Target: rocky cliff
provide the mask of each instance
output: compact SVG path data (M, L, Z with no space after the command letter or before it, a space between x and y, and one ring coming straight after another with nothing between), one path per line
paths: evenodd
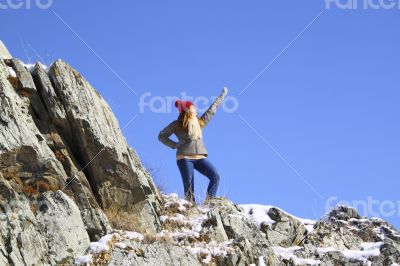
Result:
M114 115L103 99L79 73L62 60L55 61L48 69L39 63L33 66L26 65L8 55L0 58L0 207L1 211L0 230L0 265L31 265L54 264L72 261L75 256L85 251L89 243L110 232L111 226L105 213L109 212L121 215L134 215L137 228L143 227L152 232L160 231L161 198L149 174L142 165L135 151L128 146Z
M296 218L275 207L256 205L237 205L226 199L214 199L209 206L194 206L174 195L166 195L159 192L134 150L128 146L116 119L107 103L81 75L64 61L58 60L47 68L41 64L27 65L12 56L5 47L1 45L0 62L0 265L243 265L395 265L400 262L400 234L394 227L379 219L360 217L355 210L344 206L336 208L318 222Z

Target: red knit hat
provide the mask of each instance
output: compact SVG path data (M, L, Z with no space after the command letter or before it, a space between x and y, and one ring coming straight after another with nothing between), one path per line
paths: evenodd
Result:
M175 107L177 107L179 111L179 113L183 113L182 112L187 110L191 107L190 106L194 105L193 103L189 101L185 101L177 100L175 103Z

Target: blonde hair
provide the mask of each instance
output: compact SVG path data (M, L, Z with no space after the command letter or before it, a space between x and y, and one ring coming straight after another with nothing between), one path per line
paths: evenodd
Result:
M193 113L184 111L184 112L181 113L177 119L181 121L183 127L187 130L188 128L188 124L190 119L192 119L194 115ZM204 120L199 117L197 117L198 120L201 128L203 129L205 126Z

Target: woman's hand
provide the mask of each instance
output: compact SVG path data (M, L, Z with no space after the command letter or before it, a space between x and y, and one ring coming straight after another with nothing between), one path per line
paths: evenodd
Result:
M227 95L228 91L228 88L226 87L224 87L220 95L225 95L223 96Z

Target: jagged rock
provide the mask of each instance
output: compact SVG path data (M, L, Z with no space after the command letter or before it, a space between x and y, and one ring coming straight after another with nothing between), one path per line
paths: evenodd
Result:
M35 217L37 195L48 190L58 190L65 182L67 177L60 162L56 158L53 152L44 141L44 137L37 128L24 98L19 95L7 80L5 66L3 61L0 66L0 112L3 122L0 132L0 169L2 180L1 184L2 207L1 212L3 225L0 230L0 246L7 246L6 250L2 253L5 260L14 265L35 264L48 264L61 258L65 252L64 247L57 251L59 257L55 258L49 250L50 235L46 234L46 226L41 219L54 222L54 218L43 216L39 219ZM72 220L77 222L81 220L80 213L76 211L76 206L70 202L67 206L56 206L61 210L57 214L65 213L64 218L72 214ZM69 231L55 230L50 236L56 239L66 239ZM80 228L74 228L74 232L85 232L79 237L88 237L82 222ZM83 251L76 246L69 255L70 260L78 252ZM18 221L10 217L19 217ZM72 234L67 241L72 239ZM86 241L81 244L86 245Z
M353 249L358 249L359 245L364 242L357 232L352 231L351 228L347 228L341 223L329 223L322 221L317 223L315 230L306 237L304 241L304 245L310 247L310 249L316 247L331 247L338 250Z
M330 247L339 250L344 250L349 249L354 250L358 249L361 244L365 242L377 242L382 241L388 238L398 242L400 238L392 233L396 231L392 226L380 219L375 218L367 219L361 217L355 209L344 206L339 206L328 213L326 218L319 221L316 225L314 231L307 235L303 242L303 244L311 249L317 247Z
M14 59L7 60L8 64L12 67L16 74L19 82L19 86L18 89L26 91L28 93L34 93L36 92L36 88L32 77L30 73L21 63L18 59L12 58Z
M54 154L44 141L41 141L45 138L37 128L27 106L24 98L17 94L17 93L8 81L6 76L0 75L0 116L3 123L0 129L0 170L3 174L5 178L14 178L13 182L16 182L15 178L23 179L26 186L31 182L35 182L44 177L51 177L55 185L60 185L65 179L62 166L59 161L55 158ZM3 68L0 73L5 73L4 64L1 64L0 69Z
M68 123L59 123L65 126L60 130L66 133L64 137L82 168L87 165L84 171L97 200L103 208L115 208L130 212L138 213L139 223L152 231L156 231L160 225L158 218L160 211L160 196L151 179L140 163L136 162L131 150L128 146L116 119L111 110L104 100L78 72L59 59L50 67L49 75L54 85L54 89L67 114Z
M275 266L298 265L324 265L328 266L349 265L393 266L400 261L399 253L400 233L387 223L377 218L362 218L354 212L352 217L360 217L360 219L350 218L346 221L335 219L322 218L296 246L272 246L259 226L259 222L248 216L248 210L256 208L263 211L268 210L268 217L262 217L258 210L256 217L264 219L269 224L274 224L278 221L291 220L294 225L296 221L303 224L311 224L315 222L294 217L275 207L253 204L249 206L243 205L236 205L226 199L213 200L213 204L209 206L194 206L184 200L178 199L177 194L163 195L165 215L162 217L164 229L161 233L147 236L147 240L137 238L134 242L127 241L124 231L118 231L118 239L109 245L111 251L101 252L96 254L92 253L96 264L101 257L107 259L107 265L122 265L126 264L143 265L152 265L156 263L185 265L199 262L203 265L253 265L271 265ZM164 257L164 250L181 254L185 259L177 261L174 254L172 257ZM284 239L296 239L297 231L288 230ZM192 262L192 258L188 258L187 251L195 255L198 261ZM231 226L233 217L235 226ZM202 228L198 228L199 223Z
M223 224L221 220L221 217L218 211L219 210L213 209L215 210L209 210L211 211L207 214L208 218L203 224L203 235L207 237L208 239L212 239L216 241L221 242L229 240Z
M355 209L347 206L337 206L337 207L332 209L327 215L327 219L332 221L340 220L347 221L354 218L355 219L360 219L361 217Z
M68 178L67 182L69 187L73 191L73 195L81 211L82 217L84 221L86 230L87 230L92 240L97 239L111 230L106 217L100 208L94 197L93 192L91 191L89 182L83 173L76 168L77 163L73 153L66 143L65 139L59 134L59 128L63 129L68 122L65 110L55 92L50 80L41 64L37 63L32 72L32 76L46 108L51 121L36 121L37 126L39 127L42 133L46 135L47 144L54 152L62 164ZM66 135L72 134L67 132Z
M16 88L18 93L23 96L29 98L29 100L24 99L25 104L30 110L31 115L34 120L38 120L38 119L42 121L47 122L48 118L48 114L46 110L41 101L41 99L38 93L33 79L30 72L28 70L18 59L9 59L11 60L6 60L7 64L13 69L16 74L16 79L13 85L13 79L9 79L10 83ZM40 121L34 121L37 123Z
M51 79L41 64L36 64L31 74L18 59L7 60L8 66L0 59L0 173L2 180L0 188L3 197L14 198L7 203L17 205L15 209L5 204L0 213L5 217L24 211L34 227L22 233L15 232L17 237L33 237L23 245L9 235L6 222L0 229L0 262L5 261L16 265L33 264L45 265L71 260L89 240L95 241L112 230L101 207L111 208L132 213L132 217L138 218L137 224L147 228L149 232L156 232L159 228L160 197L149 174L144 168L135 151L128 146L116 120L110 109L101 97L78 73L65 63L61 61L56 62L50 70ZM40 215L36 216L27 209L42 203L46 201L50 212L53 217L59 216L59 220ZM62 201L43 197L44 193L62 190ZM17 86L10 81L10 66L15 70L17 82ZM73 232L61 224L69 220L76 227ZM82 169L93 159L93 166ZM75 236L77 232L85 241ZM47 234L53 229L53 234Z
M375 257L372 260L372 265L393 265L400 262L400 244L398 241L397 243L392 241L386 241L382 246L380 250L381 252L381 256Z
M0 262L6 262L1 265L55 265L62 262L67 263L71 263L74 257L84 252L90 241L82 221L79 210L74 202L61 192L58 192L57 197L55 193L44 193L36 203L32 202L24 195L15 192L9 182L0 175L0 207L1 211L0 228Z
M237 239L241 237L248 239L253 244L257 243L267 245L265 238L255 225L243 215L241 208L226 199L222 198L220 199L213 199L213 207L207 215L208 217L203 226L203 234L210 239L222 242L231 239Z
M66 113L59 99L56 94L49 78L47 74L43 68L41 64L37 63L32 71L32 75L37 88L45 104L44 105L52 121L51 122L57 126L63 126L63 124L58 124L62 121L67 121Z
M315 255L320 257L321 265L381 265L390 265L400 262L400 236L395 228L382 220L377 218L362 218L354 208L343 206L338 206L327 214L325 218L319 221L315 227L314 231L307 235L303 242L306 252L311 253L317 249L329 249L321 255L317 252ZM348 258L342 252L351 251L359 252L364 243L383 243L377 250L380 253L375 256L366 256L365 260L359 260Z
M271 208L267 213L274 222L272 225L265 224L261 224L261 229L266 235L268 242L273 246L280 246L287 247L291 246L296 245L303 239L307 232L306 228L300 221L289 215L277 208Z

